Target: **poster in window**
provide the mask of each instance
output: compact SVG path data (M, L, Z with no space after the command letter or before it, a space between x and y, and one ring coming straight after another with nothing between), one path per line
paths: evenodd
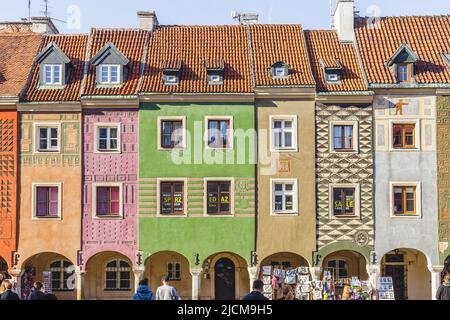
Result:
M46 294L47 293L52 293L52 272L48 271L44 271L43 274L43 280L42 282L44 286Z
M220 206L221 212L229 212L230 210L230 197L229 192L222 192L220 198Z
M165 191L163 191L162 196L162 207L161 209L162 213L171 213L172 211L172 199L171 192Z
M209 191L208 194L208 212L213 213L217 212L218 211L217 200L217 192L213 192Z

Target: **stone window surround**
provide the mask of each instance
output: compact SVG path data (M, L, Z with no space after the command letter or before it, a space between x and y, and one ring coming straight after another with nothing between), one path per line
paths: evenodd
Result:
M401 118L403 119L389 119L388 137L389 139L389 151L394 152L417 152L421 150L421 137L420 133L421 133L420 127L421 121L418 119L405 119ZM393 125L395 125L396 124L414 124L415 126L414 136L415 143L415 147L411 149L406 149L394 148L393 141Z
M271 178L270 181L270 215L275 217L290 216L298 216L299 214L299 207L298 203L299 199L298 188L298 179L296 178ZM292 183L294 184L293 191L294 196L293 203L293 208L292 212L281 212L279 213L275 212L274 207L275 203L274 202L274 195L275 197L274 187L276 183Z
M187 147L187 136L186 131L187 133L186 122L186 116L158 116L157 121L157 146L158 150L164 150L168 151L179 150L185 150ZM162 141L161 140L162 128L161 128L163 120L164 121L182 121L183 133L183 140L182 147L180 148L165 148L161 146Z
M115 123L99 122L94 124L94 153L99 154L120 154L121 152L121 124L119 123ZM100 127L105 128L103 127L112 128L117 128L117 142L118 150L99 150L99 137L98 130Z
M297 152L299 151L298 144L298 116L296 115L270 115L269 118L270 134L269 140L270 138L270 152L279 153L288 153ZM293 138L292 136L293 142L293 147L288 149L275 149L274 145L273 130L273 122L278 120L285 120L292 121L293 123L293 129L292 127L293 134Z
M120 220L124 218L123 213L124 215L123 204L123 185L122 183L110 182L96 182L91 185L92 191L92 212L91 212L93 221L94 220ZM119 187L119 215L115 216L98 216L97 213L97 187Z
M329 128L329 135L330 139L329 141L330 149L330 153L340 153L338 154L347 153L359 153L359 122L355 120L353 121L341 120L343 121L340 120L336 121L330 121ZM336 125L353 126L353 133L352 144L353 142L352 150L344 151L338 151L334 150L334 126Z
M62 220L62 183L60 182L33 182L32 185L32 200L31 198L32 204L32 210L31 214L32 216L32 220L39 221L49 221ZM37 188L38 187L57 187L58 189L58 216L56 217L37 217L36 212L37 209L36 204L37 194L36 196Z
M422 219L422 211L421 182L419 181L389 181L389 213L391 219ZM403 186L411 186L416 187L415 199L416 205L416 214L414 215L409 214L403 215L394 215L394 187L401 187Z
M235 178L233 177L205 177L204 180L204 212L203 216L212 218L219 217L234 217L235 215ZM231 200L230 207L230 213L226 214L208 214L207 209L208 202L207 183L210 182L215 182L213 181L224 182L230 182L230 196Z
M205 127L204 140L205 146L205 150L232 150L234 146L234 121L233 116L223 116L225 115L215 116L208 115L204 117ZM227 147L226 148L222 148L210 147L208 142L209 138L209 131L208 127L209 121L213 121L216 120L228 120L229 122L229 133L228 131L229 139L229 143Z
M157 190L156 194L157 200L157 217L164 218L184 218L188 216L188 178L182 177L183 178L178 177L178 178L165 177L163 178L157 178ZM176 215L172 214L161 214L161 183L163 182L182 182L183 184L183 214Z
M61 152L62 139L61 130L61 123L59 122L35 122L33 131L34 133L34 144L33 153L38 154L60 154ZM56 149L52 150L39 150L39 128L57 128L58 130L58 146Z
M350 220L357 219L361 219L360 204L360 183L329 183L329 220L344 220L348 219ZM333 196L333 188L355 188L354 199L354 215L336 216L334 214L334 210L333 205L334 201Z

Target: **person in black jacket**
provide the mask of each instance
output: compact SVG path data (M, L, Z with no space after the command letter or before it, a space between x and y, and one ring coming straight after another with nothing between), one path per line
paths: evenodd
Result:
M0 295L0 300L12 301L15 301L20 300L19 296L14 292L12 290L13 286L10 280L4 280L3 283L6 283L6 291Z
M436 299L439 300L450 300L450 273L448 272L447 272L444 277L444 281L442 285L438 288L436 295Z
M33 286L31 294L30 294L28 299L31 300L43 300L45 293L42 291L43 285L40 281L36 281Z
M268 300L262 293L264 284L263 283L261 280L258 279L253 282L253 291L246 295L246 296L242 299L247 301L254 300Z

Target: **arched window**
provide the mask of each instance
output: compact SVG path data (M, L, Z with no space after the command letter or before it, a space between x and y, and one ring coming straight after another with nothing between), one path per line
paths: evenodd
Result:
M52 276L52 291L70 291L74 289L74 283L75 279L74 274L74 267L69 261L65 260L58 260L50 263L50 269Z
M348 278L348 265L346 261L338 259L334 259L336 260L329 260L328 263L328 268L334 270L334 275L335 279L346 278Z
M131 289L131 268L129 263L122 260L119 259L110 261L106 264L105 277L105 290L115 291L119 290L123 290L127 291Z

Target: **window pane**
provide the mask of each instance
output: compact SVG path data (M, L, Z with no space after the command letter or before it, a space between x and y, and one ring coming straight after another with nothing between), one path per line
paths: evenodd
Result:
M275 198L275 210L278 211L282 211L283 209L283 196L281 195L276 195Z
M281 148L282 146L282 132L280 131L276 132L274 132L274 144L275 148Z
M117 150L118 148L118 143L117 139L111 139L110 142L110 149L113 150Z
M354 212L354 189L345 189L345 213L348 214L353 214Z
M99 139L99 149L103 150L107 149L107 139Z
M218 184L216 183L209 183L208 181L208 188L207 186L208 194L208 207L207 209L208 213L217 213L219 209L218 206Z
M274 121L274 128L282 128L282 121Z
M53 72L54 72L53 76L54 76L53 82L55 83L59 83L60 81L61 75L60 71L60 67L59 65L55 65L53 68Z
M48 188L46 187L38 187L36 188L37 200L37 210L36 215L39 217L47 216L48 212L47 213L48 203Z
M112 66L110 67L111 73L111 82L113 83L117 83L118 81L118 67L116 66Z
M110 134L110 138L112 138L113 139L118 137L117 132L118 134L118 129L116 128L109 128Z
M58 137L58 129L56 128L52 128L50 129L51 133L51 138L53 139L57 139Z
M285 137L285 145L283 146L288 147L292 147L292 132L286 132L284 133Z
M164 214L168 214L172 213L172 187L170 183L162 183L161 186L161 213Z
M401 188L394 188L394 212L397 213L403 213L403 189Z
M221 126L220 131L221 129L221 133L222 141L221 139L222 146L228 146L228 137L229 125L229 121L221 121L220 126Z
M334 139L334 148L337 149L342 149L343 147L342 130L342 126L334 126L334 133L333 131Z
M47 139L40 139L39 142L39 149L42 150L47 150L48 148L48 146Z
M106 139L107 137L107 133L108 129L106 128L99 128L99 138L102 139Z
M292 121L284 121L284 127L287 128L292 128Z
M183 184L181 183L177 183L175 184L174 185L174 196L173 198L174 212L179 213L183 213Z
M45 65L45 82L46 84L50 84L52 83L51 74L51 66L49 65Z
M110 82L109 81L108 76L108 66L101 66L101 82L106 83Z
M108 213L108 188L102 187L98 187L97 190L97 215L107 215Z
M286 184L285 186L285 190L288 191L293 191L293 184Z
M333 191L333 196L334 214L337 215L342 215L343 213L343 208L342 189L340 188L334 188Z
M288 212L289 211L293 210L293 196L291 195L286 195L285 198L285 208Z
M220 198L220 211L226 213L230 211L230 205L231 201L230 196L230 184L228 183L222 183L220 187L221 191Z
M58 187L50 187L50 210L49 215L52 216L58 216L58 208L59 196Z
M281 184L275 184L275 191L282 191L283 189L283 185Z

